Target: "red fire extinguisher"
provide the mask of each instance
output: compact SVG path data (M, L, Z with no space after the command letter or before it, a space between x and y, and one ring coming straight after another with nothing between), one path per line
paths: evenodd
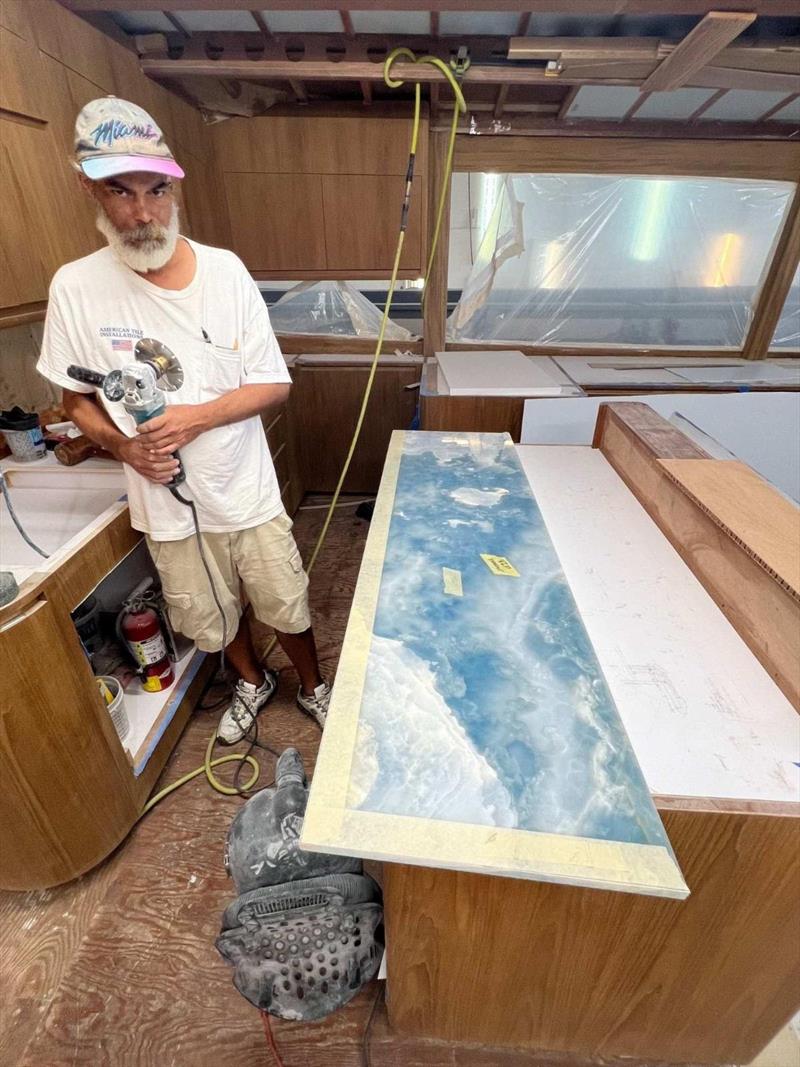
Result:
M118 636L127 646L139 667L143 690L150 692L157 692L168 688L175 679L160 616L153 604L153 594L138 586L124 603L117 621Z

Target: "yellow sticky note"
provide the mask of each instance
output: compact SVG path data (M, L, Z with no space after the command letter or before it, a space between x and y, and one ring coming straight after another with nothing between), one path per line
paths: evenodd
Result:
M507 558L490 554L481 553L481 557L492 573L497 575L519 577L519 573Z
M463 590L461 572L458 570L442 567L442 573L444 592L447 594L460 597L463 596Z

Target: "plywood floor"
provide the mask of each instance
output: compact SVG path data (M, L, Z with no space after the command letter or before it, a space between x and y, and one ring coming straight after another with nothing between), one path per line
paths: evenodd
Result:
M222 864L224 836L241 800L218 796L201 777L184 787L149 814L108 861L79 881L51 890L18 894L0 893L0 957L3 977L0 993L0 1062L7 1067L170 1067L263 1067L272 1063L258 1013L232 988L230 971L212 947L222 911L234 895ZM388 1026L380 983L374 983L344 1010L320 1023L308 1026L274 1022L276 1040L286 1067L510 1067L589 1067L582 1062L557 1054L523 1053L400 1038ZM326 671L334 673L367 529L351 508L338 511L312 580L312 605L320 655ZM319 732L294 706L296 679L283 658L275 655L273 665L282 668L279 694L262 717L262 738L277 749L295 744L312 772ZM199 765L219 712L196 711L163 775L163 784ZM325 513L321 509L299 512L295 532L306 557ZM272 758L264 753L262 785L271 781ZM362 1039L372 1013L368 1050Z

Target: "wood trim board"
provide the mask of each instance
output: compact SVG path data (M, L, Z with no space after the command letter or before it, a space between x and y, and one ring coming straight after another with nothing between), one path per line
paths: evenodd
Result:
M678 551L794 707L800 712L800 599L792 586L794 570L790 567L788 580L778 576L740 537L746 526L752 539L754 514L749 506L754 494L748 493L746 509L730 495L723 507L708 504L705 490L702 505L697 495L700 491L699 476L688 476L684 463L675 469L661 462L679 460L689 463L699 460L705 464L710 458L680 432L642 403L601 404L594 442ZM798 521L785 511L786 500L765 483L757 493L761 520L766 526L756 541L769 546L767 554L776 559L775 544L769 526L774 519L784 524L787 553L796 542L792 530ZM753 487L751 477L742 478L740 464L727 464L732 495ZM689 479L695 494L686 491L677 480L676 470ZM727 523L715 517L712 506L724 511ZM774 507L767 507L763 497L773 495ZM737 526L738 536L729 536L730 524ZM784 561L783 546L776 553ZM720 482L715 478L717 496Z
M513 136L477 137L459 134L456 139L453 171L494 171L502 173L569 173L735 177L779 180L797 182L800 171L800 144L788 142L771 144L768 151L757 141L684 140L647 140L628 138L517 137Z

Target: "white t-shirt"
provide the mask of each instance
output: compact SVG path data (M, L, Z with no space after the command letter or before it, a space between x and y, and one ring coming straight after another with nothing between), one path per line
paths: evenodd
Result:
M65 372L71 363L105 373L133 361L136 341L143 337L160 340L175 353L184 371L184 385L166 396L166 404L194 404L210 401L246 384L287 383L291 381L257 286L235 253L190 242L196 257L196 274L187 288L177 291L160 288L122 264L109 247L60 268L51 283L42 349L37 368L49 380L76 392L97 393L116 426L128 436L135 436L136 424L120 402L108 402L99 390L72 380ZM256 526L281 513L282 504L276 475L259 416L206 431L180 450L187 479L180 492L195 499L201 531L232 532ZM131 525L158 540L176 540L189 536L194 529L190 510L174 498L163 485L154 484L126 465Z

